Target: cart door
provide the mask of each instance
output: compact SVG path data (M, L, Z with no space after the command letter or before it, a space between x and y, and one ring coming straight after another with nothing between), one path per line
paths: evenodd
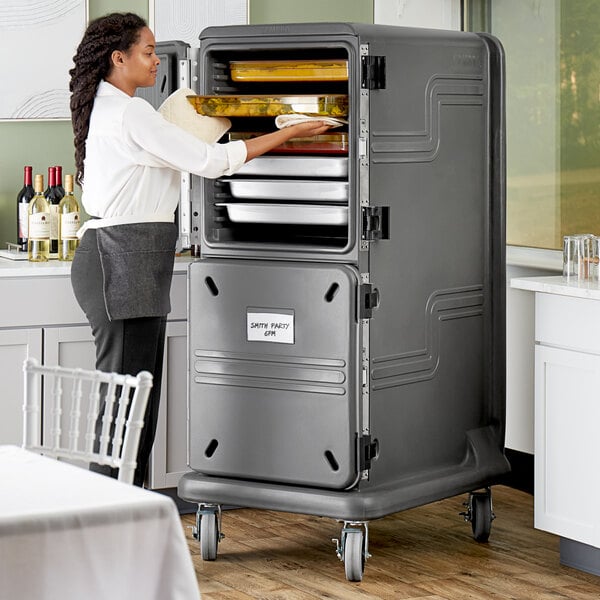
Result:
M491 476L491 465L480 462L485 457L505 469L502 434L504 414L504 302L504 253L502 192L491 193L490 183L501 178L502 164L493 164L492 139L503 140L499 119L492 111L502 110L501 97L489 99L490 85L497 85L500 97L504 84L488 82L486 50L478 37L463 37L452 49L473 59L444 72L449 46L446 38L419 46L407 37L396 46L397 54L374 42L369 49L376 54L386 54L386 89L371 95L369 195L375 205L389 208L388 238L370 243L369 276L382 290L380 304L370 323L371 432L386 443L377 463L378 477L430 476L442 486L459 467L464 473L471 460L474 439L485 440L486 454L479 448L473 479L480 482ZM407 65L419 65L408 72Z
M357 307L358 278L355 269L346 265L239 260L201 260L190 265L189 292L190 393L189 398L189 459L191 469L211 475L338 489L350 488L357 478L357 419L360 396L357 392L358 336Z

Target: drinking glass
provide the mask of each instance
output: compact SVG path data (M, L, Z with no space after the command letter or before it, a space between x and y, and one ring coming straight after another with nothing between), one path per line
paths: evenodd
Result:
M578 260L579 252L578 248L579 242L577 235L565 235L563 238L563 277L570 281L578 278Z
M598 264L599 250L599 245L598 238L592 234L583 234L567 235L563 237L563 275L567 280L576 281L597 281L600 276Z

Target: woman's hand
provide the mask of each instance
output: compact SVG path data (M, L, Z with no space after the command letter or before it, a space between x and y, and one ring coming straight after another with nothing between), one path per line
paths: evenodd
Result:
M245 140L247 151L246 162L269 151L292 138L299 137L308 137L322 134L332 127L322 121L315 120L296 124L255 138Z
M313 120L292 125L284 128L283 131L292 130L289 139L296 137L306 137L320 135L332 127L326 124L323 121Z

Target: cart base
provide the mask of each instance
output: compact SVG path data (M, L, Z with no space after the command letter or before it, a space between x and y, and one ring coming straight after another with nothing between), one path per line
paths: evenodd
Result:
M495 484L504 475L510 471L510 466L503 452L498 448L496 439L490 428L468 432L471 447L466 459L459 465L444 466L381 484L362 483L356 488L340 490L335 490L205 475L197 472L189 472L182 476L178 485L178 496L189 502L229 505L314 515L349 521L365 521L380 518L390 514Z

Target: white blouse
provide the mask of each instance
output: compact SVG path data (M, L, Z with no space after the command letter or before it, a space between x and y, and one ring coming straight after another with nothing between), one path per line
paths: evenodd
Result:
M163 118L146 100L138 97L131 97L106 81L102 81L98 88L91 115L86 147L82 203L87 213L99 219L88 220L79 232L80 237L86 229L126 223L158 221L172 222L180 194L180 172L189 172L203 177L214 178L235 173L246 161L246 144L242 141L209 145Z

